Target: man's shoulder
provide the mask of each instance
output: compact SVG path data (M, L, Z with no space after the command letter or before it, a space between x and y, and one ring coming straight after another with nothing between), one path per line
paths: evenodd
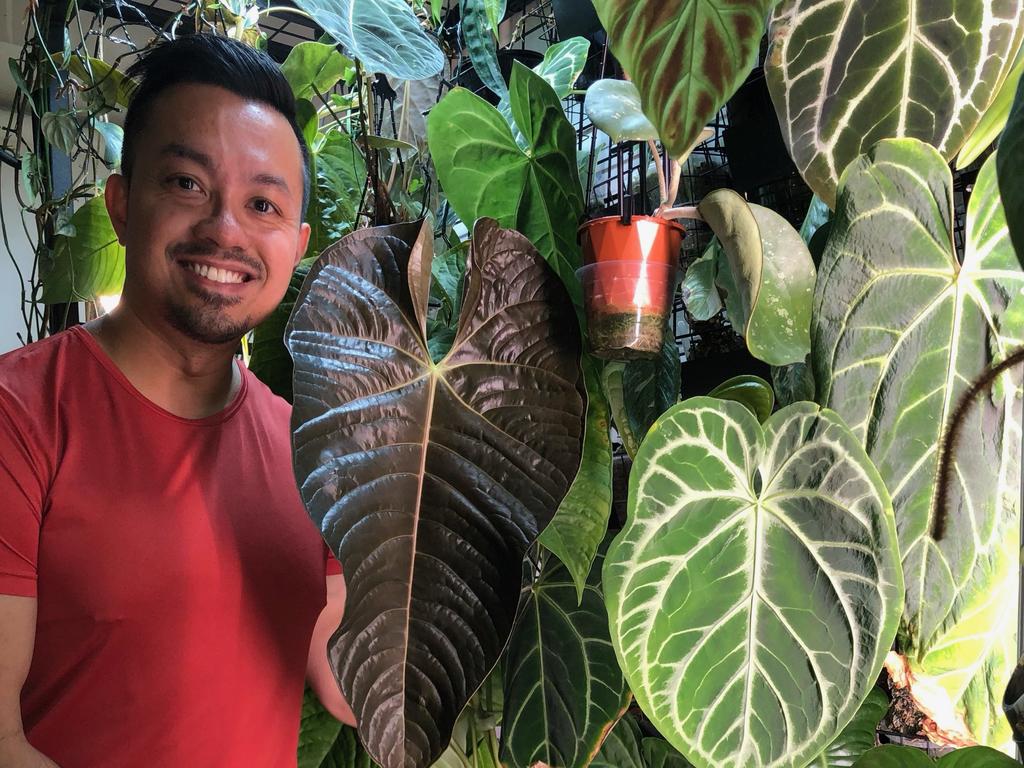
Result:
M290 429L292 407L290 403L282 397L274 393L267 385L248 369L243 369L246 378L247 396L248 404L260 415L272 421L285 425Z
M64 372L74 368L78 356L87 352L80 334L85 332L79 329L69 329L0 355L0 394L17 395L18 399L27 396L51 392L65 380Z

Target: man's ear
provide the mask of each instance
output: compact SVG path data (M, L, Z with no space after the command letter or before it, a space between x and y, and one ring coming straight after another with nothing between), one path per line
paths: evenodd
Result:
M106 208L115 232L121 245L125 245L127 222L127 212L129 188L129 183L127 178L121 174L111 174L107 180L104 193Z
M309 223L303 222L300 226L300 231L297 245L297 249L294 260L293 269L295 268L305 255L311 233L311 229Z

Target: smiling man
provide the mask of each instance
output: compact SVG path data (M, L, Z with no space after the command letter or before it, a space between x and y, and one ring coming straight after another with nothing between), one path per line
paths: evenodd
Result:
M343 579L302 507L290 465L290 408L233 359L240 337L276 308L307 245L309 226L302 222L309 188L309 163L288 82L269 58L230 39L196 35L158 46L129 73L141 82L126 116L122 174L108 178L106 206L126 254L126 279L120 304L112 314L0 357L0 767L59 766L63 768L237 768L294 766L302 691L307 677L332 713L353 721L328 668L325 643L340 619L344 600Z

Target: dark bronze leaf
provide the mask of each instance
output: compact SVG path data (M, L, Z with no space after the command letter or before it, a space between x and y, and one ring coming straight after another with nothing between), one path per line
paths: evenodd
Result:
M428 767L443 751L460 712L496 662L507 641L520 595L523 555L554 514L579 468L585 407L577 318L564 286L525 237L483 218L475 228L457 333L448 356L433 364L425 335L432 241L429 228L406 224L357 231L325 251L307 279L289 325L287 343L295 363L293 429L295 470L307 508L342 564L348 586L347 612L329 650L337 677L356 714L363 743L384 768Z

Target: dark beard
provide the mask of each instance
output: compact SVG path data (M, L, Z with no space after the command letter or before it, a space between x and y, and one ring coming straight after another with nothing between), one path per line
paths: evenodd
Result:
M193 291L193 295L198 297L202 303L198 306L185 303L172 305L168 308L167 319L174 328L192 340L209 345L224 345L230 343L237 343L240 338L262 320L248 316L240 321L231 321L222 310L237 303L241 300L203 291ZM168 256L175 257L214 255L218 249L203 243L182 243L172 248ZM260 263L239 253L235 258L258 270L262 269Z

